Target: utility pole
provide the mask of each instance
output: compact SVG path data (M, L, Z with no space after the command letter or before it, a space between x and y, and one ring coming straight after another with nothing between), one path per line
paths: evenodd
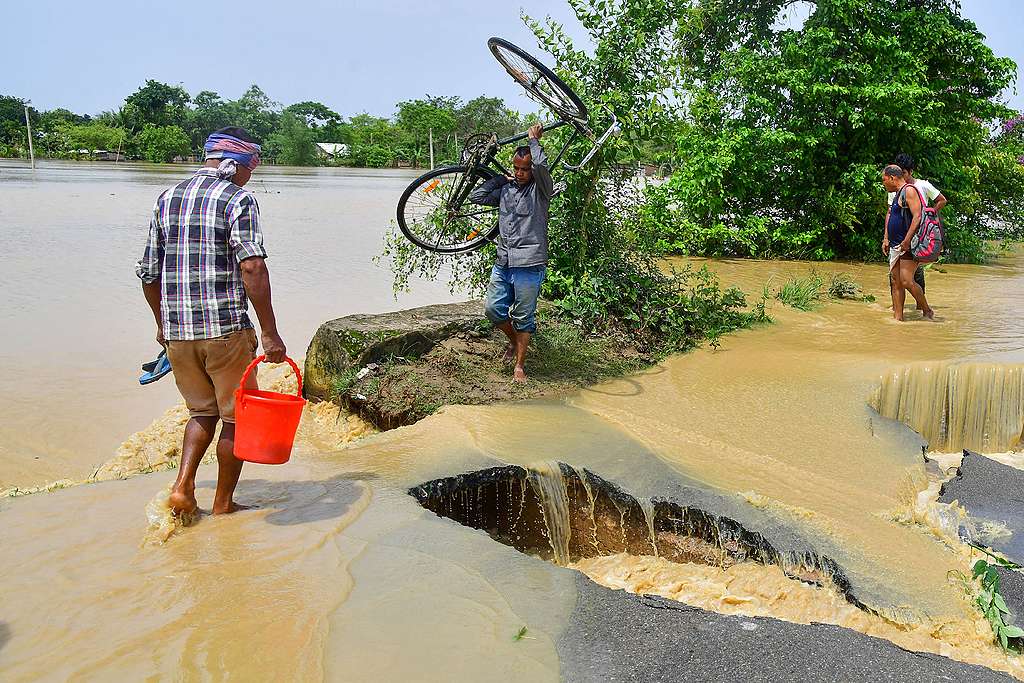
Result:
M434 168L434 152L433 143L432 126L429 130L430 165L430 169L433 170Z
M31 168L34 172L35 167L34 162L34 151L32 139L32 133L30 124L29 111L27 104L25 104L24 109L30 155Z

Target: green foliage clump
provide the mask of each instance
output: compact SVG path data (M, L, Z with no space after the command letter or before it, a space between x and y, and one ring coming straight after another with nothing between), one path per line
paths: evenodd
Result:
M101 150L114 151L122 148L126 141L126 133L123 128L114 127L98 122L92 122L85 124L71 124L62 126L53 131L54 136L62 136L62 146L65 150L76 153L80 150L84 150L85 154L90 154L95 150ZM55 142L50 140L51 145Z
M280 164L302 166L315 164L317 150L313 131L304 120L294 113L289 111L282 114L277 132L271 135L267 141L266 148L269 154Z
M1000 591L1001 578L997 570L997 566L1014 571L1022 569L1020 565L993 554L978 546L973 546L986 554L993 562L982 559L977 560L973 566L972 577L981 581L981 589L975 597L975 603L985 616L992 628L995 639L1004 650L1019 652L1021 640L1024 636L1024 629L1007 621L1007 617L1010 612ZM1010 644L1012 639L1016 644Z
M776 298L786 305L805 311L814 310L821 301L825 285L824 278L813 272L805 278L794 278L784 283L776 293Z
M172 161L176 156L187 156L190 151L189 138L179 126L155 126L147 123L137 138L137 144L143 158L154 163L164 163Z
M840 272L834 274L827 280L813 269L806 277L798 277L788 280L775 292L774 297L786 305L805 311L813 310L826 299L842 299L869 302L875 301L874 295L864 294L860 286L848 273ZM770 297L770 288L766 284L764 298Z
M843 257L877 259L886 206L879 171L901 151L918 158L917 176L931 179L947 197L947 250L953 260L979 261L983 256L981 239L988 224L1017 219L1024 204L1024 172L1014 155L991 138L989 123L1013 115L998 99L1016 75L1013 61L995 56L973 23L961 15L957 0L925 0L913 3L879 3L868 0L818 0L800 27L786 21L787 0L701 0L674 3L676 58L665 63L680 101L680 124L675 133L674 172L666 185L652 191L649 226L673 252L722 256L780 257L828 260Z

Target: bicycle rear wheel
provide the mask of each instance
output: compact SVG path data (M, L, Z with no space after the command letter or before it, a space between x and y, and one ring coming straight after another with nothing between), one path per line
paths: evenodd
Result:
M587 109L577 94L546 66L517 46L504 39L493 37L487 41L490 51L512 77L523 86L532 98L549 107L562 119L586 127L588 123Z
M467 199L474 189L497 174L489 169L482 167L453 166L433 170L414 180L403 193L397 206L397 218L400 229L410 241L422 248L439 253L451 254L469 252L480 248L496 235L498 228L498 208L470 203Z

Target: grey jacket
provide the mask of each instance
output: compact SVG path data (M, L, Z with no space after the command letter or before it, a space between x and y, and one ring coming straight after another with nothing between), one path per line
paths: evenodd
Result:
M548 259L548 229L549 207L553 186L544 151L537 140L530 139L533 181L522 187L503 176L498 176L485 182L468 197L474 203L499 207L499 228L500 238L497 244L497 265L505 267L525 267L545 265Z

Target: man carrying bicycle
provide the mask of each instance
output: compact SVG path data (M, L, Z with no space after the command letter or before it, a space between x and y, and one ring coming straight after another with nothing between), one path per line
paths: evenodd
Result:
M526 381L524 362L531 335L536 331L535 315L541 287L545 277L548 257L548 231L549 209L553 186L545 154L539 143L543 130L541 124L534 124L528 132L529 145L516 148L513 159L514 175L509 177L497 176L485 182L468 197L471 202L499 208L499 239L497 243L497 258L493 267L486 295L485 314L510 340L504 359L515 362L513 380L521 383Z

